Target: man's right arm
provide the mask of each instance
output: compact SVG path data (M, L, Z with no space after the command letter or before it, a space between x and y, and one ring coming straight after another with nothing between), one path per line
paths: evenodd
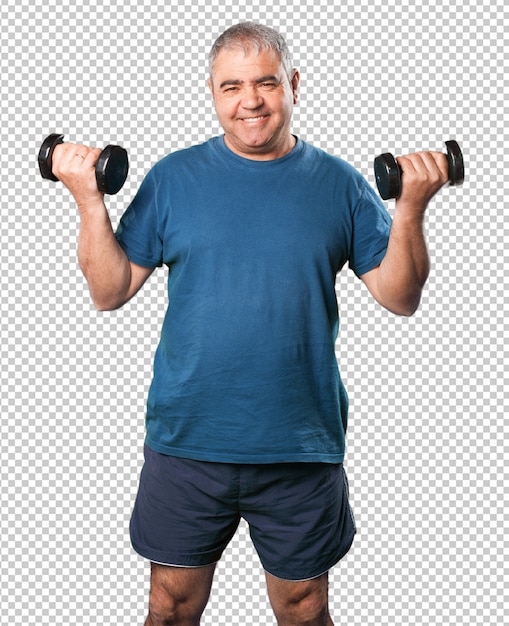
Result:
M99 310L113 310L119 308L135 295L153 271L153 268L142 267L130 262L122 248L117 242L105 204L102 193L98 191L95 176L95 166L101 150L65 142L56 146L53 155L53 174L71 191L79 210L81 224L78 245L78 261L89 286L90 294L95 306Z

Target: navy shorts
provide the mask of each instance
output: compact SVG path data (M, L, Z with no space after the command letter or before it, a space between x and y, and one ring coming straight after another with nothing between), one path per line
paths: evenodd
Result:
M275 577L294 581L312 579L326 572L349 551L356 531L354 518L349 504L347 478L342 464L308 463L245 465L197 461L160 454L145 446L145 463L141 472L139 488L131 520L130 531L133 548L142 556L154 562L183 567L197 567L217 563L243 517L248 523L251 537L264 569Z

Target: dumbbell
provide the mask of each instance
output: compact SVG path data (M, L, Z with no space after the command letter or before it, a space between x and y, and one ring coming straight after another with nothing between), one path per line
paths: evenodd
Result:
M95 167L95 172L98 190L103 193L108 194L116 194L121 188L126 180L129 167L127 151L122 147L114 145L109 145L104 148L100 154ZM52 156L56 145L63 143L63 134L50 134L43 142L39 151L38 160L41 176L45 179L55 181L59 181L52 171Z
M400 197L401 191L401 169L394 156L390 153L384 153L375 158L374 163L374 168L376 183L380 194L383 200ZM450 140L445 142L447 149L448 171L448 179L451 185L459 185L463 183L464 177L464 164L462 152L458 144L455 140Z

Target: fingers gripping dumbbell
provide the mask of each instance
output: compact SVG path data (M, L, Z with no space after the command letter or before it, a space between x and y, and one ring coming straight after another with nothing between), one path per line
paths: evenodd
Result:
M95 167L95 172L98 190L103 193L108 194L116 194L121 188L126 180L129 166L127 152L124 148L114 145L109 145L104 148L100 154ZM43 142L39 151L38 160L41 176L45 179L56 181L59 179L52 173L52 158L54 149L58 144L63 143L63 139L64 135L58 134L50 134Z
M385 200L399 197L401 193L401 169L394 156L390 153L384 153L375 158L374 163L374 167L376 183L381 197ZM445 142L447 149L448 171L448 178L451 185L459 185L463 183L464 177L464 164L462 152L458 144L455 140L450 140Z

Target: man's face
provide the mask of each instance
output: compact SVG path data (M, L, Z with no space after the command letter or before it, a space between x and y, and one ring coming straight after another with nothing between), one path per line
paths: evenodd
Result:
M299 73L295 70L290 82L279 56L273 50L262 50L257 54L253 51L246 52L240 48L222 50L217 56L209 83L217 116L224 131L227 146L236 153L244 157L259 160L268 160L278 158L291 150L295 142L290 131L290 125L293 107L296 103L299 80Z

